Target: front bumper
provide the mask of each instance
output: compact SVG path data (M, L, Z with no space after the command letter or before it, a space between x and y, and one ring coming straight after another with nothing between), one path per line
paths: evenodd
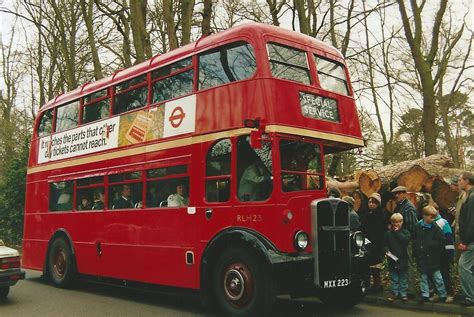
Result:
M16 284L18 280L24 279L25 277L25 272L20 269L11 269L7 270L0 270L0 286L12 286Z
M272 270L278 286L280 294L290 294L294 297L304 297L316 295L326 289L314 284L314 259L312 254L294 255L280 254L271 252L270 256L272 263ZM361 279L369 272L369 266L365 256L359 254L351 256L351 265L350 280L357 283Z

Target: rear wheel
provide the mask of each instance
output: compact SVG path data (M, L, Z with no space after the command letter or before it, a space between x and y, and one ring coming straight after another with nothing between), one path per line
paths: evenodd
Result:
M59 239L54 240L51 246L48 257L48 270L49 276L53 284L58 287L65 288L70 287L73 281L76 271L75 265L71 249L68 243L62 238L57 238Z
M213 275L213 292L221 308L227 316L265 316L270 313L275 297L275 293L272 279L269 272L265 270L263 264L254 252L244 249L229 249L222 254L216 263Z
M0 287L0 300L1 300L5 299L8 295L9 294L10 286L4 286Z

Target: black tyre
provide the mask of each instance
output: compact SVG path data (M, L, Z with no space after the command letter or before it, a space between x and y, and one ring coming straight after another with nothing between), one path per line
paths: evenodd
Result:
M56 286L62 288L67 288L71 286L75 276L76 272L76 268L75 263L70 246L64 239L60 238L54 240L50 248L48 259L48 272L51 282Z
M212 286L213 292L220 307L227 316L269 316L275 299L275 287L269 271L265 269L264 264L259 259L257 255L250 251L242 248L226 250L219 258L214 267Z
M8 296L10 288L10 286L3 286L1 287L0 288L0 300L4 300Z

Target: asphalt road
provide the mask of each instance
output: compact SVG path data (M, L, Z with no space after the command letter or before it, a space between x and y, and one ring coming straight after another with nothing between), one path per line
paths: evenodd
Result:
M32 316L36 317L47 316L85 316L89 317L96 316L158 316L162 317L207 316L217 316L219 315L206 313L200 305L197 296L164 294L150 291L140 291L105 285L99 285L87 282L78 282L74 289L66 290L55 288L40 278L40 273L26 270L27 277L12 288L8 299L0 304L0 316L15 317ZM431 313L419 312L361 304L348 311L329 309L315 300L291 300L282 298L277 300L274 316L290 316L303 317L316 316L320 317L329 316L382 316L386 317L421 316L435 316ZM449 316L436 313L436 317Z

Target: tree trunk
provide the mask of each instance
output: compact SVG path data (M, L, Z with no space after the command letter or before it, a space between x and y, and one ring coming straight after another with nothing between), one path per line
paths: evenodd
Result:
M294 5L298 15L299 24L300 28L300 32L307 35L310 35L311 30L310 25L310 20L308 16L306 14L305 1L303 0L294 0Z
M417 71L421 81L423 101L423 107L422 124L425 142L424 147L426 156L432 155L437 153L436 141L437 137L436 124L436 111L435 82L432 75L434 61L438 51L439 42L440 28L447 5L447 0L440 0L440 6L436 14L431 33L431 43L425 43L423 34L422 11L424 7L424 1L419 7L416 1L410 1L413 13L414 29L413 32L406 8L404 0L397 0L407 41L409 45L415 65ZM423 51L426 46L428 52Z
M170 49L171 50L178 48L178 39L176 33L176 27L174 22L173 5L173 1L171 0L163 0L163 15L167 33L168 35L168 41Z
M82 14L86 25L88 35L88 39L92 57L94 72L94 77L96 81L104 77L103 74L101 64L96 45L94 36L93 21L93 0L89 0L86 6L86 0L80 0Z
M203 8L202 21L201 27L202 31L202 36L207 36L211 34L211 28L212 8L212 0L204 0L203 2L204 10Z
M277 7L277 0L266 0L267 3L269 8L270 14L272 18L272 23L274 26L278 26L280 25L278 17L279 11L279 10Z
M146 18L147 0L130 0L129 4L130 6L130 19L133 38L133 43L135 48L136 58L135 64L143 61L147 59L152 57L150 39L149 35L146 30Z
M55 0L49 0L52 6L55 14L55 21L57 24L57 29L59 36L60 46L59 46L65 65L64 79L67 85L67 90L72 90L77 87L77 82L75 68L75 64L74 55L76 48L74 39L71 37L68 42L67 34L75 35L75 30L67 30L65 24L64 18L72 17L73 12L69 12L66 16L62 10L60 10ZM71 51L73 55L69 55Z
M191 28L192 24L193 12L195 1L196 0L185 0L187 1L182 1L181 6L181 18L182 34L181 45L184 45L190 43L191 37Z

